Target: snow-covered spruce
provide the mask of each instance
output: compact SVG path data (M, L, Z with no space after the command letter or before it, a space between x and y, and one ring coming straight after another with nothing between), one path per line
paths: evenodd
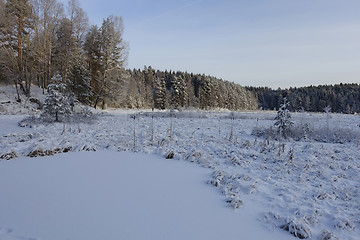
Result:
M291 126L292 128L293 123L291 119L291 115L288 109L289 102L288 102L286 98L284 98L282 103L277 113L277 117L276 115L275 120L274 126L277 127L278 133L280 137L287 138L289 135L291 131Z
M66 85L62 82L62 78L58 73L52 77L51 82L48 86L48 92L45 101L44 107L41 116L45 121L52 122L54 121L59 122L63 121L72 114L71 110L73 103L73 99L66 90Z

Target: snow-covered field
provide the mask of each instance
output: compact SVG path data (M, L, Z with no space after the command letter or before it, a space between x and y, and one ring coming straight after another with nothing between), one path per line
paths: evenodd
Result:
M267 239L291 239L295 237L315 239L360 239L360 137L359 116L335 114L293 114L295 124L305 124L312 129L324 129L325 135L344 134L331 139L340 139L334 142L329 142L310 139L277 141L271 138L257 137L251 134L254 128L266 129L274 124L275 112L269 112L185 111L176 113L117 110L110 110L99 116L91 123L74 122L65 124L59 123L20 128L15 125L25 116L1 116L0 157L11 161L0 161L0 191L2 195L0 202L0 238L8 239L10 229L14 229L12 236L23 236L44 239L100 239L103 233L103 239L122 238L121 227L115 230L118 223L132 225L124 228L139 234L125 239L168 239L174 239L172 232L179 232L180 239L265 239L257 234L265 234ZM71 229L63 230L67 235L53 236L62 231L61 220L73 217L62 212L62 208L77 209L74 214L85 215L71 223ZM27 226L26 215L49 220L46 224L48 230L42 230L40 226ZM25 208L29 208L38 201L43 207L40 216L35 212L26 213ZM122 193L129 196L124 206L116 201ZM127 211L123 219L116 211L123 208ZM100 215L98 220L87 218L93 212ZM34 158L29 157L58 154L52 157ZM141 237L142 229L152 237ZM52 196L44 194L53 187ZM63 195L60 202L54 202L59 195ZM160 200L168 198L164 207ZM181 206L183 198L190 202ZM24 200L24 196L31 197L31 202ZM177 221L176 213L183 213ZM193 162L198 164L186 164L182 161ZM85 153L59 153L80 151ZM137 153L132 155L123 151L129 151ZM109 206L103 202L109 198ZM29 180L34 175L34 184ZM80 194L79 189L84 190L84 195ZM166 215L157 217L158 212ZM128 170L124 172L123 163ZM135 159L122 161L117 159ZM85 207L79 207L83 201ZM18 211L13 216L11 211Z
M182 161L170 161L155 155L128 152L98 151L61 154L55 156L38 158L21 158L13 161L1 162L0 173L0 188L1 192L0 205L0 240L47 239L55 240L74 239L96 240L101 239L172 239L176 240L219 239L288 239L288 235L282 231L270 231L257 225L256 214L258 205L250 203L248 207L237 213L224 207L218 193L205 182L211 171Z

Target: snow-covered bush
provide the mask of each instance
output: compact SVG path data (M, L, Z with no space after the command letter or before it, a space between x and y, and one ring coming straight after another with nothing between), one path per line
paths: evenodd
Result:
M293 123L291 119L291 115L288 109L289 101L288 103L286 98L284 98L283 101L285 101L281 105L274 120L275 120L274 126L278 128L277 129L279 136L286 138L288 137L291 131L291 126L292 128Z
M64 121L64 119L70 116L72 112L72 99L69 94L66 93L66 85L62 81L62 77L57 73L51 80L51 84L48 85L48 92L45 101L44 107L41 116L44 120L44 121L53 122L55 121L58 122Z
M286 223L279 227L290 233L296 237L302 239L307 239L311 237L311 233L310 229L307 224L303 219L296 219L293 217L294 218L287 219Z
M312 234L308 223L306 219L302 217L303 218L294 217L296 216L288 217L284 217L277 213L273 213L271 212L264 215L264 220L268 223L272 224L273 226L278 227L288 232L294 236L300 239L308 239L312 237Z
M224 177L225 179L227 175L227 173L226 172L219 170L218 170L214 172L213 171L212 178L208 183L216 187L219 187L225 183Z
M230 197L226 202L228 203L229 207L236 209L241 208L239 207L243 205L243 201L237 196L232 196L234 197Z
M333 233L326 230L324 230L318 239L321 240L339 240L339 238Z

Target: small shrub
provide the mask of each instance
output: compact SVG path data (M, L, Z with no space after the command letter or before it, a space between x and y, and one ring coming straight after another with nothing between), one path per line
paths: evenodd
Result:
M291 219L290 219L283 225L279 227L283 229L286 231L287 231L296 237L302 239L307 239L311 237L311 233L310 229L304 221L302 220L299 221L293 218Z
M175 154L173 153L175 152L171 151L170 152L166 154L165 158L168 159L173 159Z
M321 240L339 240L337 236L331 232L330 232L326 230L324 230L321 235L320 235L318 239Z
M48 156L54 155L54 154L58 152L58 150L57 149L53 150L48 150L36 149L32 151L27 155L30 157Z
M291 131L291 126L292 128L293 123L291 119L291 115L288 109L289 103L285 97L284 99L284 103L282 104L281 105L274 120L275 120L274 126L278 128L277 129L278 135L286 139L289 135Z
M243 201L238 197L232 197L226 201L231 208L238 209L239 207L243 205Z
M219 171L215 171L212 175L213 179L209 181L209 185L210 184L216 187L219 187L224 184L225 180L224 181L224 176L227 174L223 171L217 170Z
M346 229L351 230L355 229L355 228L354 224L349 221L350 220L340 218L339 220L338 218L336 225L335 223L335 228L339 230L344 230Z
M202 156L202 154L201 153L197 151L195 151L191 152L188 156L187 155L185 159L191 162L197 162Z
M7 153L4 154L0 156L0 159L9 160L15 158L19 157L18 156L15 151L12 150L11 152Z

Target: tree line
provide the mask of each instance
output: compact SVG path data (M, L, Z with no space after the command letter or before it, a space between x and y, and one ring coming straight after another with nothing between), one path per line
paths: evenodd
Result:
M155 108L159 109L180 108L188 108L209 109L220 108L233 110L246 109L252 110L257 109L257 100L254 94L238 84L202 74L196 74L178 71L164 71L154 70L151 66L147 67L145 66L143 70L135 69L126 71L126 77L123 81L122 93L117 93L117 99L110 101L114 107L143 108Z
M21 102L20 95L21 91L29 97L32 84L38 85L46 90L53 76L59 74L76 96L84 101L89 101L96 106L100 99L106 95L112 85L111 80L116 76L120 76L123 71L123 67L127 57L127 45L123 38L123 22L121 17L111 16L104 19L100 27L94 25L90 27L86 12L81 8L77 0L70 0L66 7L55 0L0 0L0 80L7 83L11 82L15 85L17 92L17 100ZM88 95L88 99L83 97Z
M128 49L127 44L123 39L123 22L121 17L111 16L104 19L100 27L95 25L89 27L89 21L86 13L80 6L78 0L70 0L66 6L54 0L0 0L0 82L13 83L17 91L17 100L21 101L20 92L30 97L31 85L42 86L44 94L53 78L59 74L66 87L65 91L71 91L80 102L94 106L107 105L119 107L138 108L157 108L161 109L186 107L203 108L257 109L257 103L252 93L239 85L204 75L167 71L155 71L150 66L143 69L125 70L124 66L127 59Z
M336 85L329 85L311 86L298 88L280 89L273 90L273 89L265 87L247 87L248 90L253 92L256 95L260 109L269 110L279 109L279 108L285 96L289 104L288 109L291 111L323 112L325 108L330 107L332 112L352 114L360 112L360 84L338 84Z

